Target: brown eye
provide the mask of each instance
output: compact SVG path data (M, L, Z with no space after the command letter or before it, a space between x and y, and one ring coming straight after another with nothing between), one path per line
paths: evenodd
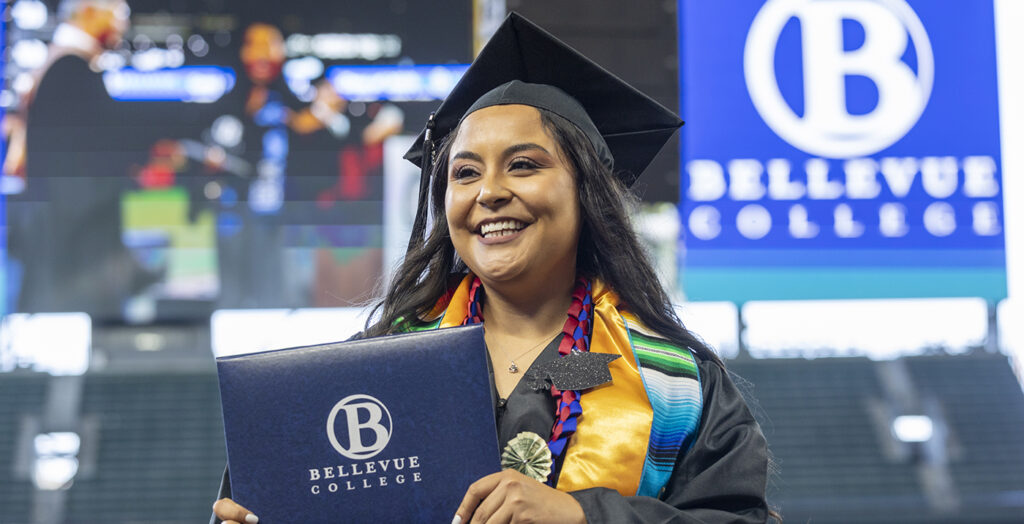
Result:
M531 170L536 169L540 166L533 161L527 158L517 158L512 161L509 166L510 170Z
M473 176L477 174L476 170L468 166L464 166L458 168L453 171L452 178L455 180L461 180Z

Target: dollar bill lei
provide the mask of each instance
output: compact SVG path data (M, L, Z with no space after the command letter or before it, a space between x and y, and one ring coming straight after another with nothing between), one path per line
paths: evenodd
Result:
M513 469L524 475L540 482L546 482L552 470L553 462L551 453L544 439L534 432L519 432L515 437L508 442L501 455L501 465L503 469Z

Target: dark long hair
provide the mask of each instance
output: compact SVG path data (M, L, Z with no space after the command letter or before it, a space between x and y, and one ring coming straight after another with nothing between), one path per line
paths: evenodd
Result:
M539 108L542 124L555 140L573 169L581 211L581 230L576 259L577 274L601 280L618 294L625 307L651 329L674 343L688 347L701 358L721 364L721 360L698 338L684 328L675 311L630 223L628 211L637 204L637 199L600 160L589 140L574 124L549 111ZM431 174L430 211L434 221L424 243L409 250L381 300L374 307L372 318L380 311L377 321L368 321L365 337L397 332L400 319L413 320L428 312L449 289L454 279L463 276L467 269L454 250L445 218L444 199L447 182L448 155L457 129L441 142Z

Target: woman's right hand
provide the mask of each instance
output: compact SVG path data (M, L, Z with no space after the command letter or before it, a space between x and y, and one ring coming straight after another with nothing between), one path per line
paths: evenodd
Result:
M257 516L229 498L224 498L215 502L213 506L214 514L226 524L257 524L259 520Z

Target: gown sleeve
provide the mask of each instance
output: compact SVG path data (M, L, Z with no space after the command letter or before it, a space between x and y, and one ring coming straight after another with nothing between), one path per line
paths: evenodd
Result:
M691 449L677 458L672 475L660 497L624 496L609 488L591 488L570 493L582 507L589 523L613 522L618 523L682 523L731 522L744 523L767 522L768 510L765 495L768 466L767 446L762 432L743 399L740 392L722 368L712 362L699 361L704 405L698 435Z

